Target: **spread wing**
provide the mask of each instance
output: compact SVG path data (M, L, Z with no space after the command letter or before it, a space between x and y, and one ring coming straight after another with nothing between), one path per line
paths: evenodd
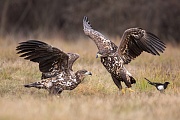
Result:
M51 46L43 42L35 40L27 40L29 41L19 43L20 45L16 47L17 52L18 50L17 54L21 54L20 57L24 57L24 59L39 63L39 67L40 71L44 73L51 72L54 70L63 70L61 71L68 69L68 62L69 56L61 50L57 48Z
M83 29L85 34L91 38L95 43L98 48L98 49L101 54L106 53L106 54L110 53L114 52L112 53L116 52L117 48L117 46L112 42L104 36L99 32L93 29L87 17L85 16L84 15L83 24L84 29Z
M68 65L70 70L73 71L72 68L72 67L74 63L79 57L79 55L75 53L67 53L68 57L69 55Z
M68 57L69 55L68 64L69 70L73 71L72 68L73 64L79 57L79 55L75 53L67 53ZM42 73L41 79L44 79L53 77L59 74L59 70L58 70L54 67L53 71L44 73Z
M119 45L118 49L118 53L121 57L123 60L125 64L127 64L133 59L140 55L143 51L150 53L154 55L160 55L159 52L163 53L163 52L165 49L166 48L164 43L157 37L153 34L145 31L140 28L130 28L125 31L121 39L120 45Z

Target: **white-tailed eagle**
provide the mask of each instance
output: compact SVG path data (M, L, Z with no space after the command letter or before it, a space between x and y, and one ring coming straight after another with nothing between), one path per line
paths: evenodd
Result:
M122 87L121 82L124 82L127 87L128 87L130 91L132 91L131 86L131 84L136 83L135 79L132 76L126 69L123 64L127 64L129 63L138 56L144 51L152 54L153 55L160 55L159 52L163 52L165 49L165 44L156 36L155 35L140 28L131 28L126 30L121 38L121 40L119 46L117 46L111 41L99 32L93 29L86 15L83 19L83 27L84 33L92 39L95 43L98 49L97 56L98 58L100 55L101 61L101 62L107 70L111 75L112 78L117 87L124 92L124 88L123 90Z
M79 55L74 53L66 53L59 49L41 41L35 40L27 40L29 41L19 43L19 46L16 47L17 53L17 54L21 54L20 57L24 57L24 59L39 63L39 69L42 73L41 81L36 82L25 85L24 86L29 88L33 87L41 89L46 89L48 90L50 94L59 94L64 90L72 90L77 87L80 82L84 79L86 75L93 75L89 71L82 69L84 70L78 70L77 72L73 72L72 67L73 63L79 58Z

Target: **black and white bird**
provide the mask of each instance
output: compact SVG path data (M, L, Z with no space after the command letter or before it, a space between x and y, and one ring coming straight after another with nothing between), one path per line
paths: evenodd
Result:
M129 63L137 57L144 51L153 55L160 55L159 52L163 53L165 49L165 44L156 36L155 35L140 28L132 28L125 30L124 34L122 35L121 40L119 46L116 46L114 43L99 32L93 29L87 17L85 16L83 20L83 27L84 33L94 41L98 49L97 56L101 58L101 62L107 70L110 73L113 80L117 87L123 92L125 91L122 88L121 81L122 83L123 81L130 91L134 91L131 88L131 84L132 84L136 83L136 81L133 77L127 70L124 65Z
M93 75L88 71L84 69L83 70L79 70L75 73L72 68L73 64L79 57L79 55L75 53L66 53L59 49L41 41L35 40L27 40L29 41L19 43L19 46L16 47L17 53L17 54L21 54L20 57L24 57L24 59L29 60L33 62L39 63L39 69L42 73L42 76L40 81L32 83L25 85L24 86L28 88L33 87L41 89L46 89L48 90L50 94L59 94L64 90L72 90L76 88L83 80L87 75Z
M161 91L159 92L165 92L163 91L167 88L168 84L171 84L168 82L163 83L165 84L161 83L152 82L146 78L144 79L147 80L149 84L155 86L157 90Z

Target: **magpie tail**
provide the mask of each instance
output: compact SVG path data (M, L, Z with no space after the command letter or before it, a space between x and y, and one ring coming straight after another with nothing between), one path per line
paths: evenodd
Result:
M148 81L149 84L153 85L155 84L146 78L143 78Z

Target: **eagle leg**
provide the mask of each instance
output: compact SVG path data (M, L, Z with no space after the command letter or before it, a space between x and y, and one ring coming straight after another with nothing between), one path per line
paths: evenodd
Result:
M49 89L49 94L52 95L56 95L61 94L62 90L61 92L60 89L55 87L53 87Z
M121 82L118 78L117 80L112 74L111 76L115 84L119 89L121 91L122 91L122 87ZM125 90L124 91L125 93Z
M127 75L123 75L122 78L124 82L127 87L127 90L130 92L136 92L130 88L133 87L130 85L136 83L135 79L132 77L126 74Z

